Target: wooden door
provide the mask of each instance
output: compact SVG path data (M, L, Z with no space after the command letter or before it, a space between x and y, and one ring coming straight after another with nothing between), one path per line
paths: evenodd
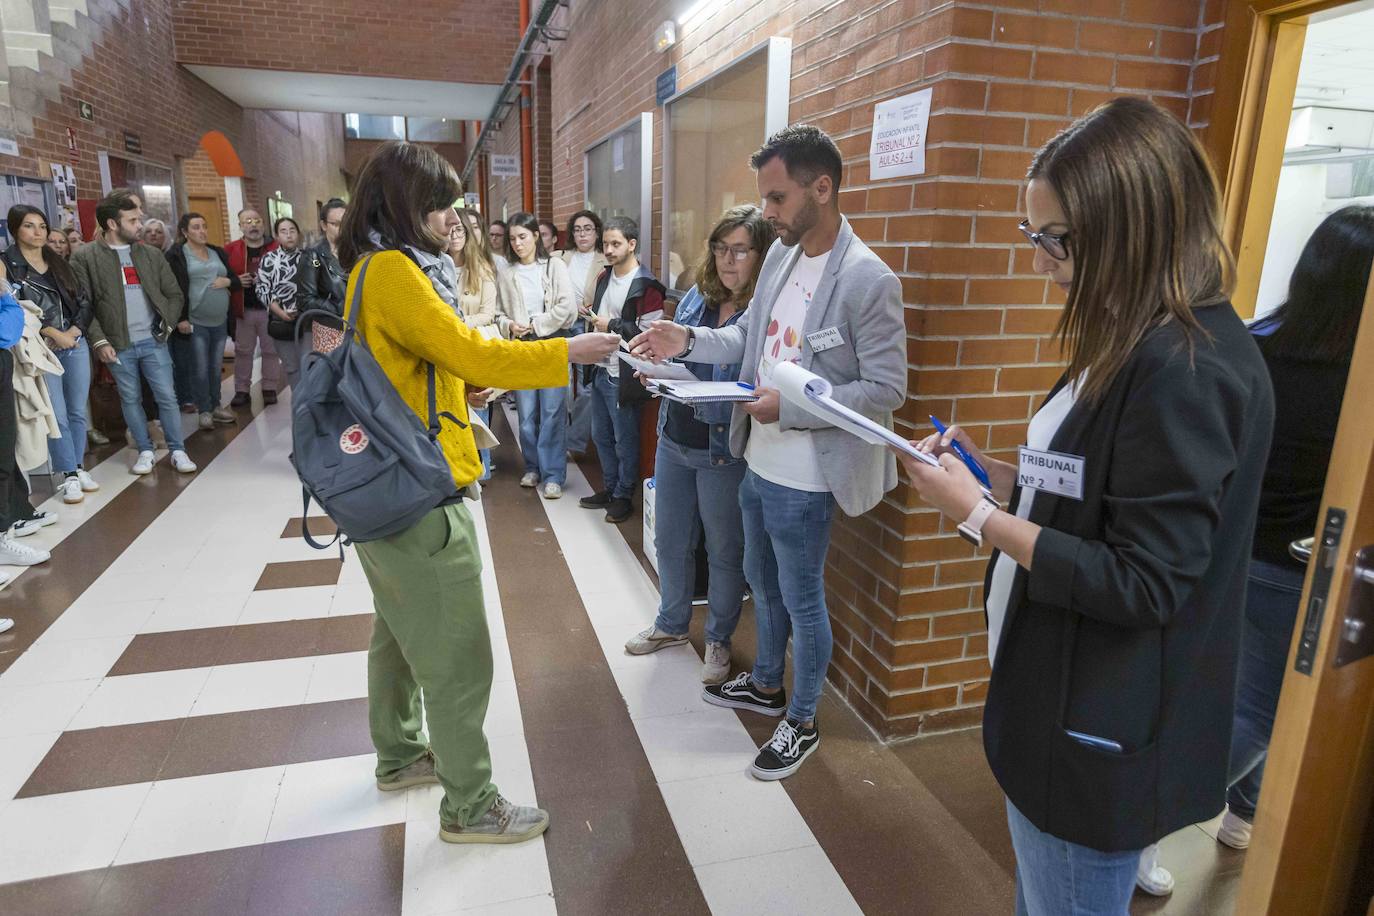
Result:
M225 236L223 211L219 199L215 197L205 196L192 196L188 198L189 212L197 212L203 215L207 221L209 242L222 247L226 242Z

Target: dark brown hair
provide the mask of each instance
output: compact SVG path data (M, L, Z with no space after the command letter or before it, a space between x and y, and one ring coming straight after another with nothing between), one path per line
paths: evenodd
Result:
M68 294L75 298L77 294L78 286L77 280L66 259L45 242L42 248L43 256L51 274L65 289ZM42 210L30 205L19 204L11 207L7 214L7 224L11 238L17 239L17 233L26 218L31 215L39 216L47 228L47 219Z
M1218 186L1207 156L1190 130L1166 110L1142 99L1120 98L1098 107L1049 141L1035 156L1027 178L1046 182L1057 196L1069 224L1067 246L1074 259L1074 274L1057 333L1069 359L1069 377L1082 380L1078 395L1091 404L1101 398L1138 345L1154 328L1175 321L1185 330L1190 353L1204 333L1192 309L1225 301L1231 289L1234 262L1221 234Z
M809 185L822 175L831 177L837 200L842 174L842 157L832 138L817 127L805 124L794 124L781 129L768 138L762 147L751 156L750 165L756 172L774 158L782 158L787 174L797 184Z
M363 255L371 251L397 249L407 246L437 254L446 248L447 238L430 231L424 220L428 213L453 206L462 196L462 183L450 163L431 148L402 141L388 141L376 149L361 168L355 182L351 204L346 208L338 242L338 254L341 265L350 270ZM380 240L380 244L371 237L375 231Z
M112 191L105 197L98 201L95 212L98 227L97 231L103 233L109 230L108 222L112 220L117 224L121 221L121 212L139 209L139 203L131 191L121 188Z
M706 243L706 252L696 271L698 289L704 298L715 306L730 300L734 294L720 280L711 246L742 226L747 230L750 240L750 248L758 252L753 272L746 287L739 292L738 300L745 305L751 300L763 262L764 256L776 237L775 229L763 217L761 209L753 205L740 205L727 210L713 229Z

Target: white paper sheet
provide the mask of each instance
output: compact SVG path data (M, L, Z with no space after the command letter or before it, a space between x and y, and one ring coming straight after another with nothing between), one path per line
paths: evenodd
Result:
M666 398L688 404L720 402L745 402L757 400L758 396L753 390L734 382L711 382L699 381L694 378L692 381L652 380L648 383L649 390Z

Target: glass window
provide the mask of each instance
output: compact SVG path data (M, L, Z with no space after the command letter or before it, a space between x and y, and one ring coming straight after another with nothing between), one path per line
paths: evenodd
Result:
M172 170L140 161L123 158L114 154L107 154L108 184L105 192L118 187L127 187L141 196L144 218L159 218L169 226L175 226L178 215L174 200L174 182Z
M604 220L613 216L627 216L638 222L642 219L641 166L641 123L637 121L588 150L586 154L587 190L586 207ZM647 238L647 227L640 226L641 238Z
M350 139L389 140L406 140L406 119L401 116L387 116L349 113L345 115L345 136Z
M724 210L742 203L758 203L757 182L748 160L766 138L766 105L769 53L756 53L690 90L668 105L669 209L665 223L668 255L667 278L672 289L687 289L692 284L695 265L703 258L708 234Z
M462 143L462 121L457 119L424 117L408 117L406 127L409 140L414 141L440 143Z

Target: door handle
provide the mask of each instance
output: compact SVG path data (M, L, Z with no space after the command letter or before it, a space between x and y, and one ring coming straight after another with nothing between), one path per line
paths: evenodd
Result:
M1363 547L1356 555L1350 585L1350 594L1344 618L1337 634L1338 643L1334 667L1340 667L1374 654L1374 545Z

